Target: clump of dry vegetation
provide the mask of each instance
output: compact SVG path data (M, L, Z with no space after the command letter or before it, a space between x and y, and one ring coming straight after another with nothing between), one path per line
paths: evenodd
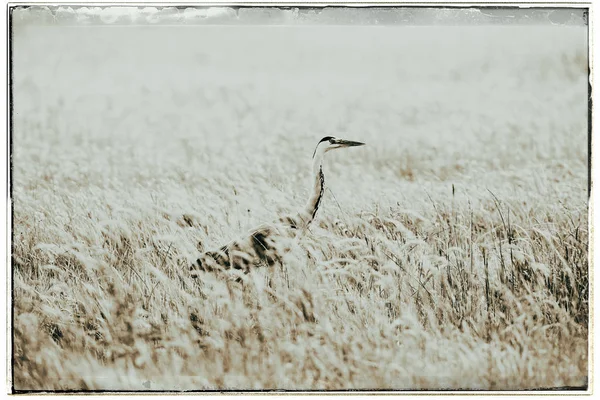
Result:
M237 27L169 28L34 28L21 27L14 38L13 214L14 386L16 390L127 389L522 389L587 385L588 357L587 69L585 29L564 27L328 28ZM303 204L310 185L309 166L313 145L326 133L367 142L368 147L332 155L326 164L327 195L318 221L305 236L289 242L282 267L251 273L242 285L221 275L205 274L198 281L188 276L187 263L200 250L216 247L249 228Z

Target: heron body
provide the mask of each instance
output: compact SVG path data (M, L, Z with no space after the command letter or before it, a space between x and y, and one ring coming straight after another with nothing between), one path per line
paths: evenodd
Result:
M306 230L315 218L323 199L325 183L323 169L323 160L325 153L334 149L364 145L364 143L339 139L328 135L320 141L314 151L312 172L314 177L314 186L306 206L296 214L284 216L270 224L265 224L253 230L247 236L223 246L217 250L204 252L191 266L189 270L212 272L211 271L233 269L247 271L253 267L264 265L271 266L281 261L280 250L277 245L277 238L283 236L291 236L301 233Z

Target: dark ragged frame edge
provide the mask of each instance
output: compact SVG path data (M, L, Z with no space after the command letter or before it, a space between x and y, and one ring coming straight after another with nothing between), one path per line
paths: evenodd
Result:
M311 391L279 389L265 390L229 390L225 389L195 390L164 390L152 391L122 390L118 391L104 390L19 390L14 388L14 285L14 260L12 256L14 248L14 223L12 167L13 141L13 81L12 56L13 52L12 29L12 11L17 8L31 6L87 6L110 7L121 6L138 7L143 5L161 7L188 8L228 7L236 9L257 7L286 9L295 8L310 10L320 10L326 8L452 8L456 9L471 8L504 9L521 9L520 5L505 5L494 3L486 5L467 3L428 4L394 3L333 3L329 2L317 3L271 3L251 2L247 3L185 3L181 4L127 3L7 3L7 99L7 134L8 138L7 157L7 204L10 208L10 304L10 320L10 343L10 370L9 377L11 394L162 394L183 394L198 393L215 394L220 393L241 394L245 393L252 394L343 394L348 395L364 393L369 394L396 395L400 394L423 395L446 394L477 395L512 394L558 394L564 390L571 394L588 394L591 379L589 375L585 385L516 391L506 390L476 390L468 389L464 391L444 389L430 390L349 389L345 390L315 390ZM588 274L593 277L593 251L590 251L590 244L593 240L591 212L594 207L591 203L592 177L592 119L593 107L591 73L591 37L590 4L586 6L575 4L570 8L561 3L555 7L537 3L518 3L527 4L529 9L580 9L584 11L585 21L587 27L588 105L588 223ZM588 372L592 372L593 330L593 290L588 276L588 289L590 301L588 325Z

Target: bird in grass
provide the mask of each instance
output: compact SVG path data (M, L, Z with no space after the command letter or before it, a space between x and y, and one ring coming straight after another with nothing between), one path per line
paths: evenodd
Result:
M196 276L198 271L213 272L211 271L233 269L247 272L254 266L271 266L282 261L276 244L277 238L295 232L304 232L315 218L323 199L324 191L324 184L323 161L325 153L336 149L360 146L366 144L361 142L345 140L330 136L327 136L320 140L313 153L313 163L312 170L314 186L306 206L297 213L281 217L273 223L263 225L251 231L249 235L238 240L233 241L216 250L202 253L189 268Z

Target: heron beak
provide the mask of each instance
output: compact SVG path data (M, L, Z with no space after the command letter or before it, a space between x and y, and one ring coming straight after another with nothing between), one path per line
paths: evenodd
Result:
M335 142L339 147L340 148L344 147L348 147L361 146L366 144L362 142L345 140L340 139Z

